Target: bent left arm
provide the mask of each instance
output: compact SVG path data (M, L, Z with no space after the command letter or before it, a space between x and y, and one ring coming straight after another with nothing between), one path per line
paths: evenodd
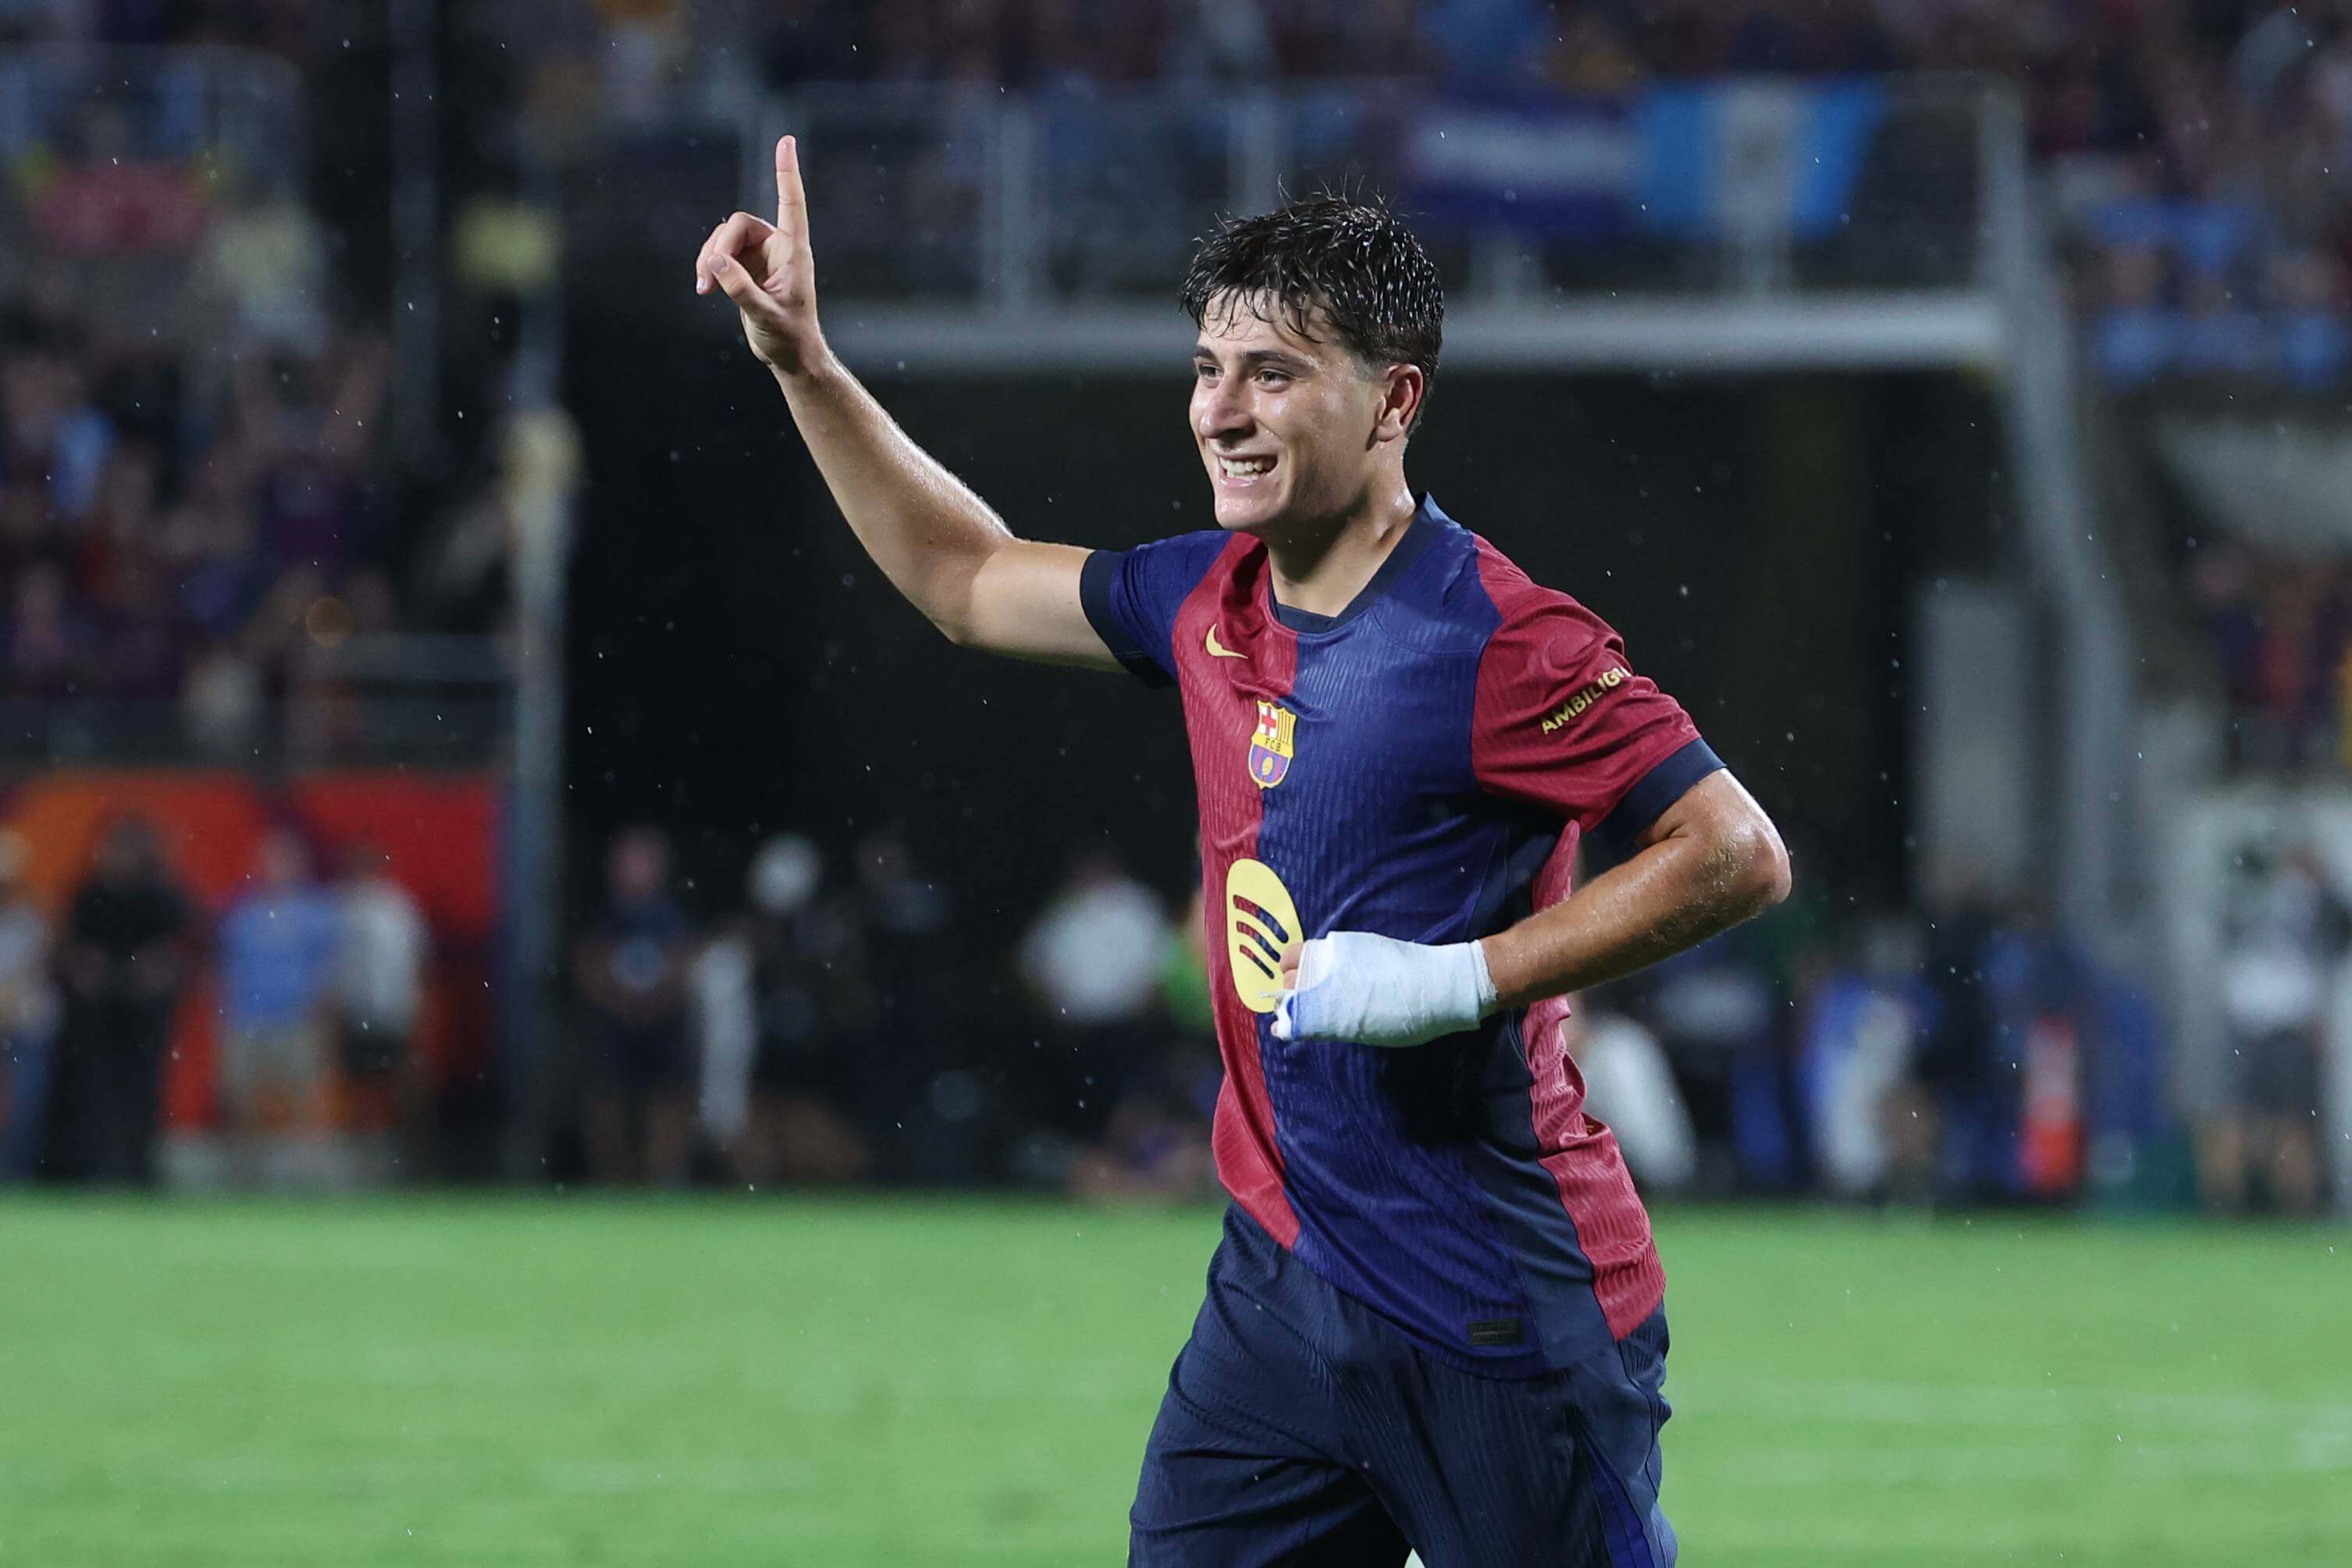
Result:
M1570 896L1480 943L1499 1008L1515 1008L1622 977L1674 955L1760 913L1788 896L1791 879L1790 861L1778 831L1758 803L1727 770L1717 770L1695 783L1639 837L1635 853Z
M1474 1027L1482 1017L1622 977L1687 948L1784 899L1790 888L1790 864L1779 834L1763 810L1727 771L1717 769L1695 783L1639 836L1633 855L1559 903L1482 940L1428 946L1364 933L1334 933L1285 956L1285 990L1272 1026L1276 1039L1336 1039L1390 1048L1411 1046Z

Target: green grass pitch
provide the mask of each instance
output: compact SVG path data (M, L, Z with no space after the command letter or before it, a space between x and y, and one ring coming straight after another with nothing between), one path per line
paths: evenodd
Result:
M335 1202L85 1201L0 1198L0 1563L20 1565L496 1563L1105 1564L1120 1562L1136 1462L1170 1360L1189 1326L1217 1224L1212 1211L1117 1212L981 1200L393 1198ZM1666 1495L1691 1566L2352 1563L2352 1236L2340 1229L2102 1224L2004 1217L1924 1219L1731 1208L1662 1214L1674 1329Z

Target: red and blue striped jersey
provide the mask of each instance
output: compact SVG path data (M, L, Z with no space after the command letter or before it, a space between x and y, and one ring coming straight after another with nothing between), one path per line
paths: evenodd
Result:
M1561 1040L1564 998L1493 1015L1478 1030L1404 1051L1322 1040L1280 1042L1270 1030L1283 946L1344 929L1436 945L1486 936L1567 895L1577 845L1598 830L1635 834L1717 763L1679 706L1631 669L1617 634L1570 596L1538 586L1498 551L1424 500L1385 562L1343 613L1325 618L1276 603L1264 544L1247 535L1204 531L1087 559L1081 595L1091 622L1127 669L1180 691L1196 778L1212 990L1225 1076L1212 1134L1220 1177L1236 1203L1307 1265L1456 1364L1511 1376L1567 1365L1629 1333L1662 1301L1664 1281L1644 1213L1609 1129L1583 1113L1583 1083Z

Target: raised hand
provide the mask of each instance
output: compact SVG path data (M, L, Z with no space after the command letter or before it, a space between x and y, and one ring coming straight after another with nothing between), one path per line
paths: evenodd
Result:
M696 261L696 292L705 295L717 286L738 308L746 339L754 354L781 376L799 375L822 361L826 352L816 316L813 261L807 235L806 209L793 136L780 139L774 155L778 198L777 217L772 225L749 213L738 212L716 227L701 247Z

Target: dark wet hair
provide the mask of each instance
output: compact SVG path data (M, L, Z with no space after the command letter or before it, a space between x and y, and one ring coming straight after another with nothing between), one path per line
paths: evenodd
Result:
M1198 243L1179 293L1180 303L1197 326L1202 324L1216 296L1230 293L1235 304L1263 315L1265 301L1272 301L1292 330L1307 337L1312 310L1319 305L1338 339L1367 364L1412 363L1423 372L1425 392L1439 365L1444 301L1439 273L1410 230L1383 204L1328 193L1294 201L1267 214L1225 219Z

